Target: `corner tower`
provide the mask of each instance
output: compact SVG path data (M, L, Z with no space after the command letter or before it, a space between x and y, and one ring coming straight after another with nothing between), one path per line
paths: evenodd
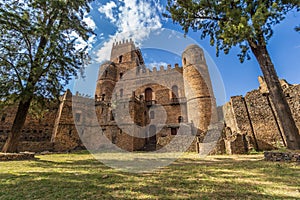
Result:
M118 66L120 73L126 73L126 71L137 68L138 69L140 69L142 65L143 67L144 65L144 61L142 55L142 54L139 48L137 48L132 40L122 40L124 41L114 43L111 52L111 56L110 61L114 63Z
M210 124L216 122L217 120L216 103L212 88L211 80L210 77L203 50L197 45L189 45L185 50L182 55L183 70L183 74L185 90L187 101L187 106L188 118L189 122L193 122L196 127L202 132L207 131Z
M123 76L126 72L133 69L137 71L141 70L145 70L144 61L140 49L136 48L134 42L131 40L122 40L124 41L114 43L112 47L111 53L110 60L102 64L99 69L99 72L95 94L96 101L110 101L112 98L112 94L115 88L116 84Z
M101 65L99 71L96 89L95 94L95 100L98 101L109 101L111 100L113 91L115 87L117 81L117 77L118 71L117 67L113 62L109 62L109 61Z

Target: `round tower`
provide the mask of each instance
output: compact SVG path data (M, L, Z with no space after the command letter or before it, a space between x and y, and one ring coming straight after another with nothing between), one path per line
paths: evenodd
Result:
M117 76L118 72L117 68L114 63L110 62L105 62L107 63L102 64L100 68L99 67L99 71L97 83L95 94L95 97L96 101L107 101L111 100L112 96L112 91L113 93L117 80Z
M216 103L212 88L210 77L203 50L197 45L189 45L185 50L182 55L183 71L184 85L187 102L187 106L188 118L189 122L193 122L195 127L202 132L207 131L209 125L217 121Z

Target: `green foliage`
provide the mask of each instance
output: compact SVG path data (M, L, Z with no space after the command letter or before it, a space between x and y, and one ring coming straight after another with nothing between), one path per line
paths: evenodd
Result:
M78 43L78 37L81 37L85 42L94 33L83 20L85 14L89 12L89 0L78 0L74 1L64 0L54 0L50 1L42 0L8 0L0 2L0 83L0 100L4 102L19 101L25 99L30 99L34 98L37 102L41 97L54 98L59 96L65 86L73 76L77 76L84 66L85 62L88 57L86 48L79 49L75 47Z
M299 0L225 0L175 0L168 0L167 10L170 14L163 14L167 17L172 18L174 22L179 23L186 34L190 28L195 31L200 30L201 32L201 38L209 37L211 45L216 45L216 51L218 56L220 50L227 54L231 48L235 46L239 47L241 51L239 55L238 55L241 62L243 62L245 58L250 59L249 54L250 45L266 45L268 40L272 37L273 33L272 26L277 24L285 18L286 13L287 13L295 8L298 12L300 7Z

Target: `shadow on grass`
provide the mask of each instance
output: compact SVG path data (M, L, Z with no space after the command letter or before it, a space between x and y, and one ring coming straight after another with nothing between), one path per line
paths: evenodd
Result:
M140 174L133 174L122 172L112 169L89 157L78 159L75 153L73 156L56 161L49 157L42 157L38 160L23 163L17 162L16 168L23 167L20 170L16 169L6 172L1 169L0 176L0 199L295 199L300 198L300 192L298 191L300 183L299 166L295 166L291 164L266 162L259 159L239 160L234 158L220 157L204 159L199 159L183 158L178 160L173 164L167 167L162 168L155 172ZM285 189L287 193L276 193Z

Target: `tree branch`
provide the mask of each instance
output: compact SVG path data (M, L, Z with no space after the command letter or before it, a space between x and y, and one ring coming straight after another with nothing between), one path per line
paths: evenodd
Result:
M5 62L6 62L11 65L11 66L15 72L17 76L18 82L22 89L23 91L24 86L23 88L22 80L18 71L14 65L14 64L10 62L4 58L0 56L0 60L1 59Z

